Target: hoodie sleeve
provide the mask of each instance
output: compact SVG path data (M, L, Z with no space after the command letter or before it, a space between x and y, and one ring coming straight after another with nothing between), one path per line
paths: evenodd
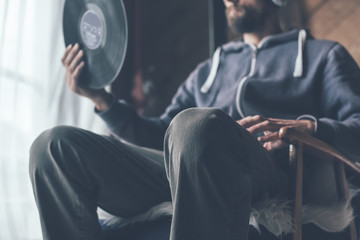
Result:
M158 149L163 149L163 141L165 132L171 121L174 116L181 111L187 108L195 106L193 89L195 89L193 85L196 80L198 70L196 69L179 88L170 105L164 114L159 118L151 118L142 116L137 113L135 109L134 109L124 101L118 101L114 100L111 106L106 112L98 113L98 114L106 123L111 133L120 138L140 146L148 147Z
M328 53L325 64L322 86L320 96L321 102L320 104L323 117L318 119L317 124L317 128L315 136L335 146L350 157L354 161L360 162L360 72L359 67L347 51L340 44L335 44Z

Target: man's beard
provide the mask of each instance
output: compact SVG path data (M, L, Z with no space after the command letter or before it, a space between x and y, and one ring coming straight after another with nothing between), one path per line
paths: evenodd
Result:
M259 12L255 9L250 7L244 6L242 6L243 10L243 15L239 16L230 17L229 10L226 11L227 18L229 26L233 32L240 34L247 33L248 33L256 31L264 22L265 17L265 13L263 12Z

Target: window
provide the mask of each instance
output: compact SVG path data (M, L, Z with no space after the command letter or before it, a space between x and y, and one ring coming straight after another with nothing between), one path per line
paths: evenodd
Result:
M1 0L0 5L0 111L0 211L0 239L26 240L42 239L38 214L32 191L28 170L28 154L31 144L38 134L50 127L60 124L74 125L98 132L104 132L104 127L99 118L94 118L93 107L90 101L76 96L66 88L64 80L65 73L60 61L63 52L65 48L62 33L62 12L63 0L50 1L46 0Z

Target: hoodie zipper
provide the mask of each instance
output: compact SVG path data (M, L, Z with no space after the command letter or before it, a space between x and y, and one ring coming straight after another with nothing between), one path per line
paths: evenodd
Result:
M236 108L240 116L243 118L246 116L240 106L241 92L245 82L251 77L255 74L255 69L257 58L258 52L267 40L268 40L273 36L269 35L261 40L257 47L251 43L247 43L251 48L253 50L251 58L251 66L249 74L241 79L238 85L236 94L235 99ZM220 61L221 47L219 47L214 54L210 71L209 75L207 79L201 88L201 92L205 94L209 91L213 84L217 75L218 67L219 69ZM304 69L303 68L303 52L305 44L306 38L306 30L300 30L298 34L298 55L296 59L296 62L293 75L295 77L302 77Z
M238 112L242 119L243 118L246 116L242 110L240 105L241 91L245 82L251 77L253 76L255 72L256 60L257 60L258 48L255 46L251 44L249 44L249 45L253 50L251 58L251 66L249 74L241 79L238 86L235 100L236 102L236 107Z
M240 101L241 97L241 92L245 82L251 77L254 76L256 63L258 52L265 42L270 38L271 38L271 35L270 35L261 40L257 47L249 42L248 44L253 50L251 60L251 66L249 74L241 79L238 86L235 100L236 102L236 107L238 112L241 117L241 118L245 118L245 115L241 107ZM302 29L302 30L299 31L298 36L298 54L293 75L295 77L302 77L303 73L303 51L307 35L306 31Z

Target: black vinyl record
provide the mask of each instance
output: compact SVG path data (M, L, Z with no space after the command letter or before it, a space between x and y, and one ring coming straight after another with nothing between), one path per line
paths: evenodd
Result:
M102 88L115 80L123 64L126 53L128 34L126 15L124 5L122 0L66 0L63 9L63 29L65 45L79 43L84 52L85 67L80 77L80 81L87 86L94 88Z

